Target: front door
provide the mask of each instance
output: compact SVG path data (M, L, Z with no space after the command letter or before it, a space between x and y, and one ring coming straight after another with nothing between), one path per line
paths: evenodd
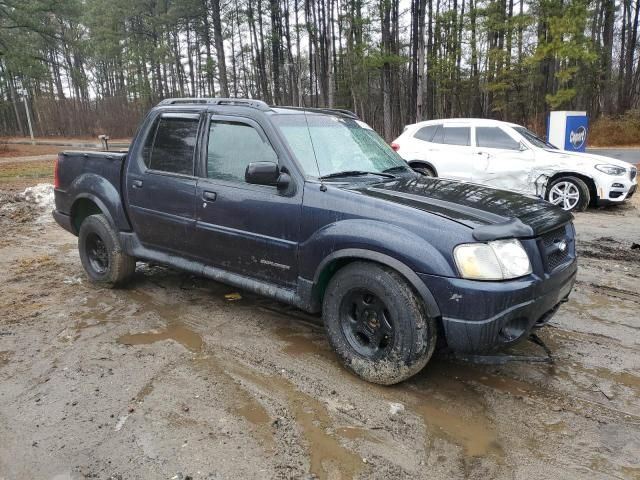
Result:
M159 116L152 124L146 136L140 152L132 152L133 157L129 159L126 180L127 201L129 206L128 212L135 231L142 244L150 248L175 252L182 254L189 254L189 241L193 234L195 226L195 195L197 179L194 174L194 163L200 115L171 113Z
M488 185L497 188L514 190L526 193L535 193L535 184L534 159L533 152L522 145L519 140L513 137L499 126L475 126L476 159L474 163L473 182Z
M283 166L283 160L279 159L271 143L258 123L250 119L215 115L209 120L205 171L197 184L197 218L195 239L199 256L207 263L245 276L290 286L294 286L297 276L297 250L302 199L302 188L281 192L274 186L246 184L244 175L247 165L252 162L263 161L276 162Z

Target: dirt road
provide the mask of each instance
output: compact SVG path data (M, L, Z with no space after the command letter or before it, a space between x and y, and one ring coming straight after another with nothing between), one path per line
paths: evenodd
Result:
M640 242L640 197L632 205L578 214L576 222L581 256L578 282L570 300L540 334L553 351L555 364L472 365L439 353L417 377L395 387L380 387L362 382L342 369L327 345L319 319L254 295L162 267L139 264L135 279L127 289L104 291L86 282L76 251L76 239L53 224L47 212L5 190L0 201L0 478L229 479L306 478L448 479L455 478L489 479L640 478L640 251L631 245Z

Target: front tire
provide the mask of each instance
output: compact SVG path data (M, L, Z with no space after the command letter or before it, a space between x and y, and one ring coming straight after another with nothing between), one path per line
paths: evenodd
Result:
M435 172L431 167L424 165L415 165L417 166L411 168L415 171L426 177L437 177L437 176Z
M116 232L103 214L89 216L82 222L78 237L78 245L81 262L91 282L108 288L112 288L122 285L134 274L136 263L135 259L124 252L121 246Z
M370 382L386 385L398 383L414 375L424 367L431 357L436 345L437 333L435 320L427 315L420 299L403 278L393 270L377 264L365 262L354 262L338 271L328 285L323 301L323 317L330 344L346 368L361 378Z
M583 180L579 178L571 176L563 176L553 181L547 188L547 201L561 208L566 211L582 211L586 210L591 200L589 188Z

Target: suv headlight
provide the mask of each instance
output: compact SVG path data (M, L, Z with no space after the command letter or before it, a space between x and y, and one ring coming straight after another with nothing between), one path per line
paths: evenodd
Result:
M503 280L516 278L532 273L530 260L520 241L515 239L493 241L486 243L480 243L462 244L455 247L454 252L454 258L460 274L463 278L479 280Z
M626 172L626 168L620 167L613 165L603 164L599 164L601 165L595 165L595 168L600 171L607 174L617 176L622 175Z

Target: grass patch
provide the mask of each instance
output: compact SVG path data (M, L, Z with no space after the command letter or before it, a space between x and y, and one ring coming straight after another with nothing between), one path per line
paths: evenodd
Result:
M594 121L589 132L589 146L609 147L624 146L636 146L640 145L640 110L630 110L624 115L617 117L602 117Z
M54 165L53 161L37 161L33 162L12 162L0 163L0 183L4 183L13 181L17 179L38 179L53 178L53 171Z

